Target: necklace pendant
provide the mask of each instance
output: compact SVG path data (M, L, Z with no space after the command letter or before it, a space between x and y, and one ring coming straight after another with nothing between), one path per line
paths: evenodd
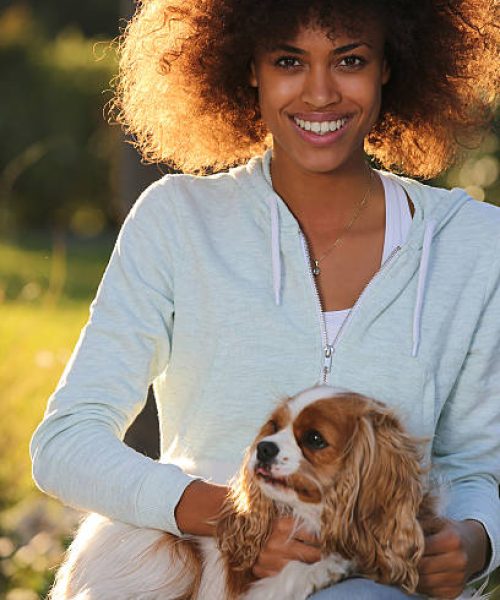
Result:
M312 272L314 276L318 276L321 272L319 266L319 262L318 260L314 260L314 266L312 270Z

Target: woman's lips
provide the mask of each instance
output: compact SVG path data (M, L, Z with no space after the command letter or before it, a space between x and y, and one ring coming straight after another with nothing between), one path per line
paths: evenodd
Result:
M293 117L289 117L293 127L300 137L306 142L315 146L320 147L326 146L335 142L343 136L350 123L350 119L348 116L346 123L341 128L334 131L325 133L321 135L313 132L302 129L295 121Z

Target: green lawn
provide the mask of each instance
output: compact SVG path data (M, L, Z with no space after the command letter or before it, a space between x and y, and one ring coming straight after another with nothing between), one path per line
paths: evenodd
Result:
M41 418L48 398L56 384L87 315L86 306L43 307L12 303L3 305L0 323L0 379L2 390L2 401L0 405L0 457L10 457L8 461L0 460L0 488L7 491L2 500L9 503L24 495L31 487L27 447L31 433Z

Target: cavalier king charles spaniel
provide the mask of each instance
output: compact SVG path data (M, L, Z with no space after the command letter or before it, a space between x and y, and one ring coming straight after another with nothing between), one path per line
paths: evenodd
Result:
M159 530L141 529L93 514L84 521L57 576L50 600L271 600L276 599L303 600L312 593L352 574L357 574L385 584L397 585L408 592L414 592L418 581L417 565L424 549L424 530L439 527L434 500L425 490L425 474L421 464L422 441L408 435L393 411L377 401L352 393L320 385L282 402L263 426L247 452L239 474L232 483L225 507L217 520L215 538L177 537ZM298 524L317 536L323 558L313 565L292 560L277 576L256 580L251 570L271 532L273 520L280 515L292 515Z

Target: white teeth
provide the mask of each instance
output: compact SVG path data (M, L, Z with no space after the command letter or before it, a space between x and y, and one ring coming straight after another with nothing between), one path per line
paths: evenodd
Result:
M305 121L302 119L294 118L295 123L301 128L307 131L311 131L317 134L322 135L338 130L346 124L347 118L340 119L335 121L325 121L319 122L309 121Z

